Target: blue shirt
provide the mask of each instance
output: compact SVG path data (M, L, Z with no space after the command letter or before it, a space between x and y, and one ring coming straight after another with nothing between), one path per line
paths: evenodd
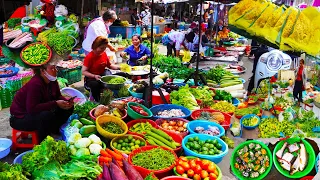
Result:
M141 44L140 45L140 50L141 51L137 52L134 50L134 46L132 45L125 49L124 52L125 52L130 56L129 63L130 66L134 66L136 65L136 61L146 55L149 57L151 54L150 49L145 46Z

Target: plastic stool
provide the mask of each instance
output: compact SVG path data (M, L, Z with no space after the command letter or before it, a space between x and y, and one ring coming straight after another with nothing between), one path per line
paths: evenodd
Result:
M13 141L12 149L15 150L18 148L32 148L36 145L39 144L38 136L36 131L22 131L14 129L12 129L12 143ZM32 143L30 144L20 143L18 142L19 138L23 139L28 137L28 135L31 135L32 139Z

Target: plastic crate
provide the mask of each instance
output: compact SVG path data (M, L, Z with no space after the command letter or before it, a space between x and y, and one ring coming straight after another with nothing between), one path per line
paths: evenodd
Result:
M68 69L60 68L58 71L58 77L64 78L68 80L68 84L71 84L81 81L82 75L82 70L81 72L82 67L80 65L79 67L72 69Z
M12 91L8 88L1 88L0 91L0 97L1 107L3 108L7 108L11 106L13 100L14 94L15 96L16 91Z

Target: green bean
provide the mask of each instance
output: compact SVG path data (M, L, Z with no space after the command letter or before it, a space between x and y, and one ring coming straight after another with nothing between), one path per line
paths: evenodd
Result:
M151 170L161 170L171 166L175 161L175 156L169 151L165 150L161 148L156 148L142 152L139 153L133 156L132 161L134 165L143 167L144 168Z

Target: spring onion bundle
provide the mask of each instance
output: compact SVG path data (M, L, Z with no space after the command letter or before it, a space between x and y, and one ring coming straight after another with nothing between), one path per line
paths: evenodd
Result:
M48 39L48 44L58 55L62 55L69 51L71 51L75 43L73 37L72 37L65 31L60 31L62 32L58 32L49 34Z

